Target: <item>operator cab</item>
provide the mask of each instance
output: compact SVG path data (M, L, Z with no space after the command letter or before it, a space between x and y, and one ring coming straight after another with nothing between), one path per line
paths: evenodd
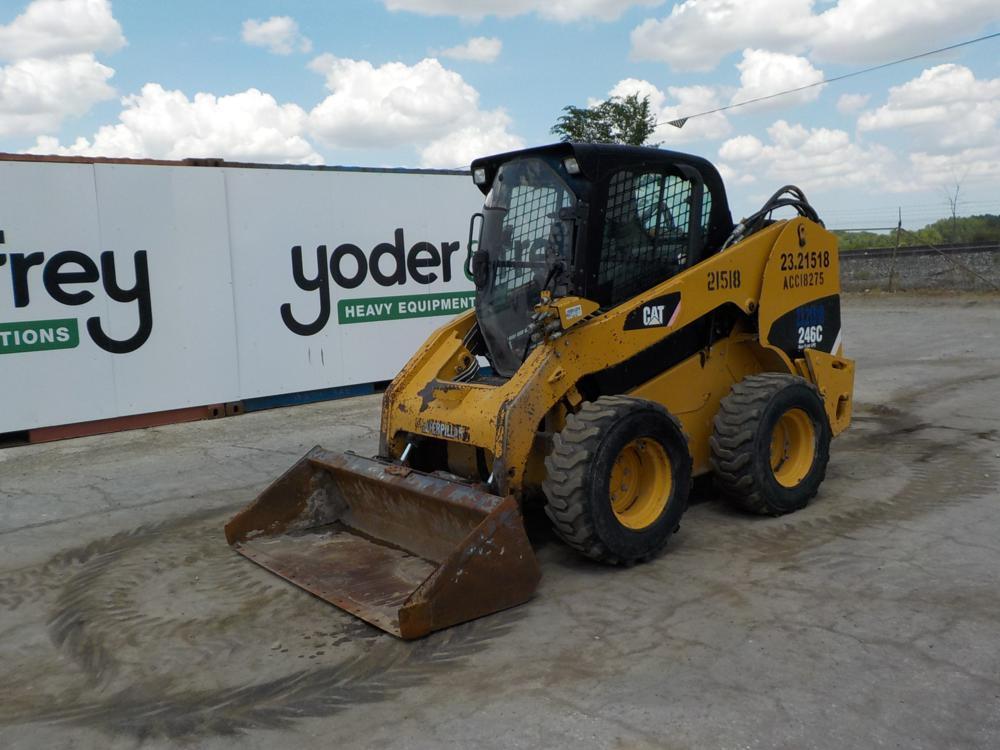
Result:
M472 163L473 180L486 197L476 252L472 255L477 317L495 372L507 378L517 370L529 352L531 315L544 290L556 297L574 294L597 302L603 310L613 308L695 264L721 248L733 226L722 180L713 165L699 157L653 148L610 145L562 143L479 159ZM475 216L470 234L470 251L474 244Z

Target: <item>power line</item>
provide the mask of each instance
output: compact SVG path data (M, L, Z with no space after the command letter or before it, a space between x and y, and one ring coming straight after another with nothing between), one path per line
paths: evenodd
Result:
M931 214L936 213L943 207L947 207L950 213L950 207L947 202L943 201L937 203L909 203L901 202L893 205L871 206L848 206L824 209L824 215L837 214L848 214L852 215L863 214L891 213L895 215L900 208L906 212L920 214ZM992 206L1000 208L1000 198L991 200L959 201L957 205L964 208L975 206Z
M945 52L963 47L994 38L1000 37L1000 31L991 34L933 50L906 57L867 68L828 78L812 83L794 88L745 100L702 112L675 119L666 123L680 129L690 119L728 110L754 103L767 100L868 73L903 63ZM659 127L663 123L657 122L655 127Z
M846 208L830 209L825 209L824 214L835 213L848 213L855 214L861 212L867 213L890 212L895 212L900 205L907 210L930 212L946 204L944 201L937 203L905 204L899 204L890 206ZM958 201L958 205L965 207L976 205L985 205L1000 206L1000 199L993 199L995 200Z

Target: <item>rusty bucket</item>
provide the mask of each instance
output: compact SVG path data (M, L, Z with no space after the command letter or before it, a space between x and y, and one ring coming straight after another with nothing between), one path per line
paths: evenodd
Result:
M523 603L532 596L541 573L525 532L519 507L513 498L496 496L475 485L412 470L407 467L349 454L334 453L315 447L224 527L227 540L239 553L315 595L398 637L409 639Z

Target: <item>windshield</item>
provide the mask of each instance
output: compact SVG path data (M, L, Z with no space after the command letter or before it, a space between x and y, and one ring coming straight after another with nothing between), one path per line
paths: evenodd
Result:
M573 229L572 221L560 219L560 209L575 207L576 197L547 162L537 158L523 158L501 165L486 200L480 247L489 256L488 279L484 287L477 290L476 303L477 317L497 373L508 378L518 369L527 352L530 317L543 289L553 290L561 282L570 260Z

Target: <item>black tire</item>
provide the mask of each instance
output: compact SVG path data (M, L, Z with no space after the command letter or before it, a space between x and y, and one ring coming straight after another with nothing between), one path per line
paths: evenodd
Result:
M753 513L778 516L802 509L815 496L824 478L828 462L831 431L821 396L815 386L803 378L783 373L765 373L748 377L734 385L729 395L723 398L714 421L714 432L710 440L712 466L717 487L738 505ZM773 441L785 447L776 456ZM811 426L811 437L805 427L806 419Z
M563 431L554 436L552 451L545 461L547 473L543 488L547 500L546 511L557 533L567 544L587 557L607 564L628 565L651 558L660 552L675 531L687 506L691 481L692 461L687 441L679 422L660 405L650 401L624 396L608 396L582 405L578 413L568 415ZM649 460L644 468L639 458L637 477L644 472L651 478L649 464L654 463L664 469L669 463L669 474L659 476L669 483L665 505L659 509L662 495L647 507L651 520L631 529L612 505L611 480L612 470L630 450L634 456L645 455ZM655 497L658 491L655 487L668 488L664 480L657 485L652 479L644 491Z

